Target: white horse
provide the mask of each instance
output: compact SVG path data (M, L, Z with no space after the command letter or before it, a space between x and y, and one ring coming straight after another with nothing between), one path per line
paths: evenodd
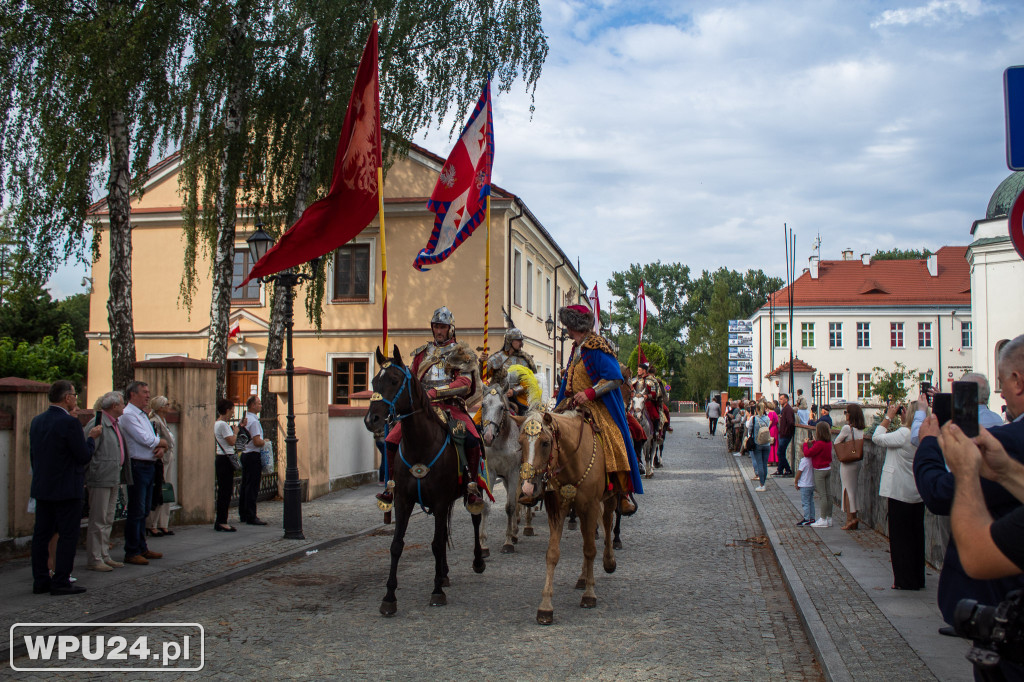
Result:
M652 425L645 408L645 397L642 393L633 394L630 404L630 410L642 427L646 437L642 450L637 455L644 470L642 473L645 478L653 478L656 437L655 431L657 427Z
M481 411L480 434L486 449L486 463L496 482L499 477L505 486L506 496L505 508L507 519L505 538L501 553L513 553L518 540L519 520L519 505L517 501L519 495L521 455L519 440L520 426L509 417L510 403L506 396L507 387L501 382L485 386ZM523 534L527 536L535 535L532 525L533 510L526 507L526 517ZM489 503L485 508L481 532L481 544L486 548L486 530L489 508Z

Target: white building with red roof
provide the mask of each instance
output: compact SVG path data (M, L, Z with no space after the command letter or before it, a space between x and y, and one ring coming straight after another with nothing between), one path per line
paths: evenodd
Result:
M754 342L754 391L775 398L788 387L788 379L775 370L790 360L790 343L794 357L815 368L816 396L824 395L828 402L875 402L869 388L875 366L891 371L896 361L930 379L941 390L950 391L950 383L972 368L971 274L964 246L946 246L924 260L872 260L868 253L854 259L852 250L844 252L842 260L819 260L815 256L793 284L792 324L790 328L789 286L774 293L768 303L751 316Z

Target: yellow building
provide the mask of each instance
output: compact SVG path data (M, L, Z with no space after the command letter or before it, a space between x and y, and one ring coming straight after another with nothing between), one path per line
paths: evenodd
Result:
M446 261L421 274L412 267L414 257L426 244L434 218L425 205L445 160L413 144L408 156L395 162L385 180L385 223L387 232L389 339L407 358L412 349L428 341L431 311L444 304L453 311L458 337L475 348L483 345L484 289L486 231L484 225ZM152 167L144 194L132 203L132 256L133 312L138 360L175 355L206 359L211 291L209 262L202 253L197 264L198 284L190 311L181 303L179 291L183 273L182 197L178 180L181 160L176 153ZM503 306L526 337L525 349L535 357L546 398L561 362L559 341L549 339L544 321L557 318L557 306L575 302L586 288L571 260L519 198L495 185L492 189L490 352L500 350L505 327ZM326 266L326 292L320 333L305 317L303 287L295 289L294 365L330 372L328 403L345 406L351 394L365 389L373 373L374 351L382 341L379 222L375 220L355 240L337 250ZM234 289L229 323L241 329L228 348L228 395L239 403L261 385L270 316L268 286L252 282L243 289ZM105 201L92 207L100 243L99 259L93 266L90 310L88 403L111 389L111 362L106 305L109 294L109 236ZM236 240L234 284L240 284L251 267L245 240L253 230L251 217L240 211Z

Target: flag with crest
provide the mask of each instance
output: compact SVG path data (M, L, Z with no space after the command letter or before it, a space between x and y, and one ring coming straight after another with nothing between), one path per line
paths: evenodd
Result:
M493 163L494 147L490 91L490 84L488 80L460 137L441 170L437 183L427 204L427 209L435 214L434 225L426 246L416 257L413 266L423 272L426 266L443 262L471 235L485 218L487 199L491 191L491 171Z

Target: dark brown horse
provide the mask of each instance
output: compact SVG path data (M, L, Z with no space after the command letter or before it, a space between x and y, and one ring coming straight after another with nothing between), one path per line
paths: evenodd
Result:
M575 507L581 523L584 563L576 586L585 590L580 603L581 608L595 608L597 601L594 586L593 564L596 553L595 535L598 521L603 523L605 540L603 567L607 573L615 572L616 566L611 539L612 514L616 506L616 496L607 490L605 484L606 472L604 449L593 425L578 413L554 414L532 410L526 417L514 417L520 425L520 443L522 447L522 502L530 504L543 497L549 520L549 541L546 557L547 568L546 580L536 618L538 623L546 625L553 622L552 596L554 571L559 559L563 523L570 507Z
M465 496L468 480L460 481L460 467L458 455L448 427L434 409L420 383L405 366L396 345L393 358L385 358L378 347L376 355L380 370L372 381L373 394L364 423L370 432L379 433L402 422L402 439L391 477L397 483L394 492L395 526L391 550L391 564L386 593L379 608L382 615L391 616L397 612L397 569L404 547L404 538L414 506L418 504L429 514L434 516L434 537L431 545L435 561L435 581L429 605L440 606L447 603L443 587L450 585L448 577L449 569L446 557L453 506L458 499ZM479 535L481 516L473 513L474 539L473 571L481 574L485 569Z

